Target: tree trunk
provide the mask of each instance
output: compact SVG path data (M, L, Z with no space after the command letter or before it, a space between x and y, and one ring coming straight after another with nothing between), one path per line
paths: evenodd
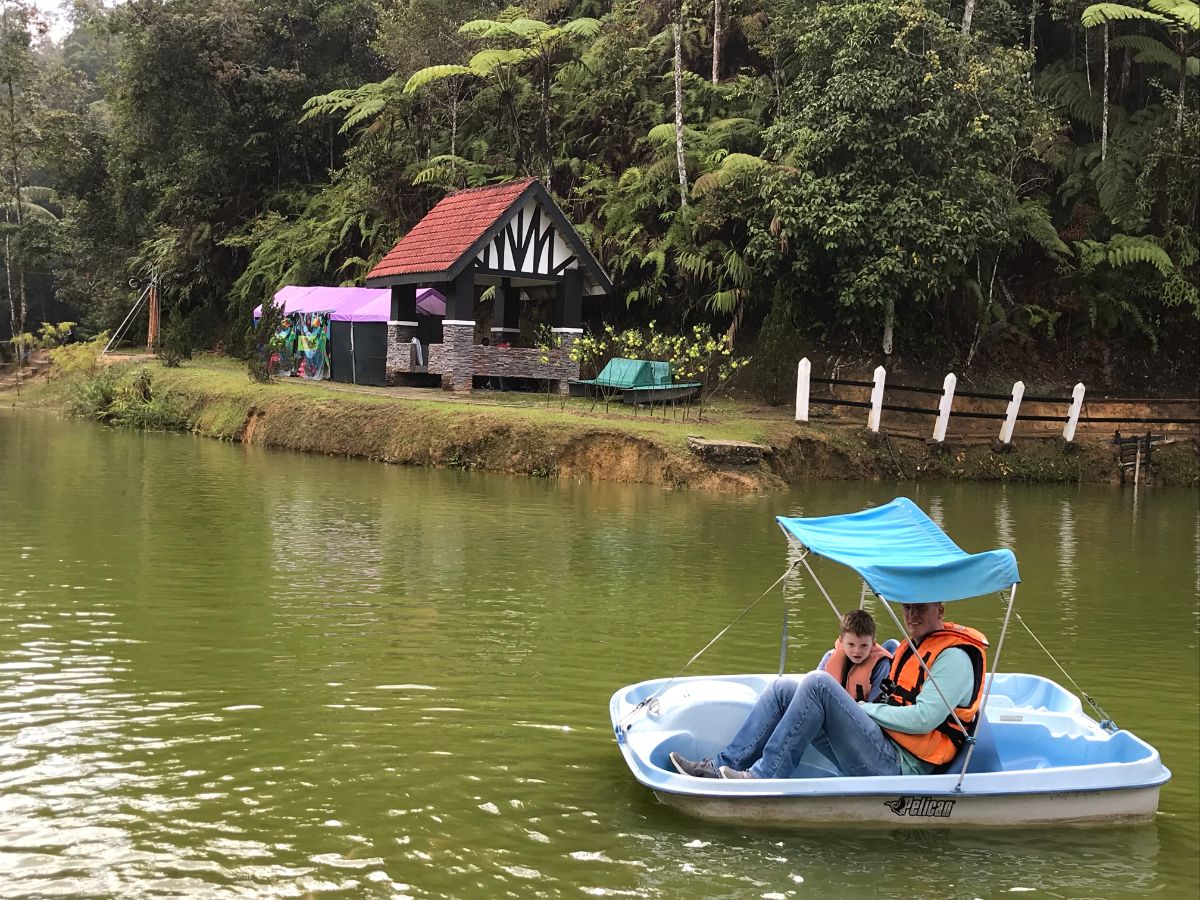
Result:
M966 0L962 22L961 33L968 36L970 33L975 4L975 0Z
M11 186L16 223L18 233L22 225L22 201L17 140L17 128L15 106L15 91L11 74L7 81L9 105L9 132L11 144ZM26 308L26 299L24 269L23 265L18 259L19 284L19 301L14 297L12 289L12 260L9 237L6 236L5 245L6 263L10 304L12 311L12 325L13 337L24 331Z
M1106 22L1103 27L1103 39L1104 59L1102 93L1101 153L1102 163L1106 158L1108 131L1109 105L1109 67L1110 63L1109 40L1109 27Z
M552 163L550 117L550 65L548 61L544 64L543 73L542 98L543 140L543 148L545 167L545 182L548 190L550 186Z
M19 332L16 295L13 290L10 239L6 233L4 241L4 250L7 293L10 305L10 327L14 339Z
M895 313L895 308L894 299L889 297L886 302L884 327L882 339L882 349L885 356L891 356L893 349L893 336Z
M1180 82L1179 93L1179 103L1177 113L1177 129L1178 139L1181 145L1183 134L1183 124L1186 94L1186 60L1187 52L1181 31L1178 41L1177 48L1180 59L1179 78Z
M1123 56L1122 69L1115 96L1118 103L1126 93L1131 77L1133 56L1132 52L1128 50L1124 50L1122 54Z
M674 43L674 71L676 160L680 187L681 209L688 209L688 191L687 174L684 155L683 126L682 58L681 17L680 4L676 4L672 25Z
M712 84L718 84L720 77L720 65L722 38L721 0L713 0L713 41L712 64Z
M1028 51L1033 53L1035 46L1035 30L1036 18L1038 9L1037 0L1032 0L1029 24Z

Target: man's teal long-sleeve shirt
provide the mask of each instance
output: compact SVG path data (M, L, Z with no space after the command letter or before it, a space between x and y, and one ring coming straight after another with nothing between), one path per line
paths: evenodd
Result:
M962 649L953 647L939 654L930 668L930 673L941 693L927 679L914 704L907 706L894 706L878 703L859 702L860 707L881 727L908 734L925 734L932 731L948 717L947 701L957 707L966 705L970 700L974 682L974 671L969 657ZM936 766L917 758L898 745L901 775L930 774Z

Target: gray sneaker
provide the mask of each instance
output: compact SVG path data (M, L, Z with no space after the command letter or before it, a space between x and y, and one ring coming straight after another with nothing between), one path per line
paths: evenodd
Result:
M718 778L717 769L712 759L705 759L698 761L692 761L676 752L670 752L669 757L670 761L677 771L682 774L700 778Z
M719 777L723 779L737 780L738 779L754 779L755 777L749 770L737 770L727 766L721 766L719 770Z

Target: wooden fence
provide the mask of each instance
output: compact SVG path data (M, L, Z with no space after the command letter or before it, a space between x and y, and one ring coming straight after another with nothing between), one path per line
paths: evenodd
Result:
M871 432L879 433L883 411L935 417L931 438L934 443L944 443L955 397L989 401L1007 401L1005 412L962 410L952 415L961 418L1002 421L997 438L1001 446L1011 445L1017 421L1044 422L1063 422L1062 436L1065 441L1072 442L1079 424L1158 424L1199 425L1200 418L1177 417L1101 416L1081 416L1086 390L1083 383L1077 383L1069 397L1026 396L1023 381L1014 382L1011 394L1003 394L957 390L957 377L952 373L946 375L941 389L886 383L886 369L880 365L873 372L873 381L812 377L810 361L805 357L798 365L796 397L796 422L808 422L810 405L818 405L868 409L867 426ZM840 386L870 389L870 401L847 400L834 397L813 397L812 385ZM884 402L885 386L888 391L939 396L937 408ZM1061 415L1020 414L1023 401L1065 406Z

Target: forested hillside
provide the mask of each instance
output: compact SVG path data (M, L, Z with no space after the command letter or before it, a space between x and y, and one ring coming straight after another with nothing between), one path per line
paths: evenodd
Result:
M132 301L129 279L160 271L168 319L190 322L198 344L243 353L249 311L284 283L354 284L431 205L449 190L531 175L543 178L614 278L614 295L593 319L674 327L709 321L755 357L753 384L769 397L805 348L1004 372L1035 364L1088 366L1118 390L1131 371L1166 371L1175 390L1194 384L1200 295L1200 21L1193 0L1139 0L1092 5L1072 0L841 0L549 0L520 7L471 0L130 0L113 8L78 0L71 34L53 45L31 3L4 0L0 56L0 175L5 205L2 339L45 321L75 320L86 333L114 326Z

